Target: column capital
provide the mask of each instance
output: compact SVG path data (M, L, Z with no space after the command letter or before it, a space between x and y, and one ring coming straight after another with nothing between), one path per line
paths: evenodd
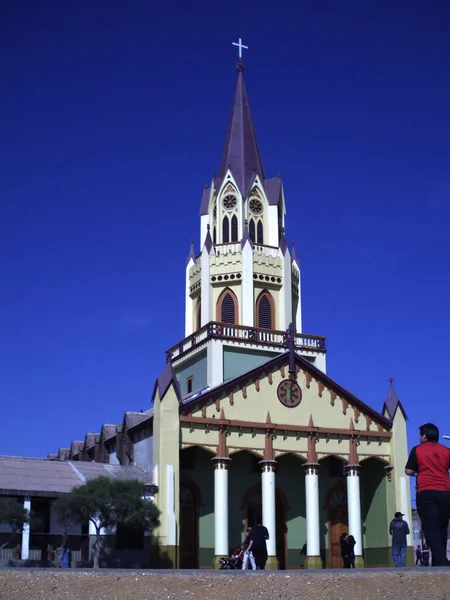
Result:
M230 461L231 463L231 459L228 457L222 457L216 456L211 459L212 463L213 463L214 469L226 469L227 471Z
M320 463L306 463L302 465L305 472L305 475L318 475L320 467Z
M348 464L346 465L345 466L345 472L347 476L347 477L352 476L359 476L360 474L360 470L361 468L359 464Z
M260 461L259 464L261 467L262 472L274 472L276 471L277 461L275 460L268 460L267 459Z

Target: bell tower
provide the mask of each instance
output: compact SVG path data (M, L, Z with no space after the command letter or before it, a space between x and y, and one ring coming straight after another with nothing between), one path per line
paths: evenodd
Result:
M290 252L285 234L285 201L281 177L266 178L244 81L244 64L240 58L237 64L237 83L219 171L203 191L200 209L200 248L197 254L192 243L186 266L186 280L185 339L167 352L179 379L182 393L191 394L202 388L210 388L253 368L284 350L283 335L292 322L296 332L296 351L325 372L325 337L302 334L300 264L293 245ZM202 353L203 348L203 366L200 360Z

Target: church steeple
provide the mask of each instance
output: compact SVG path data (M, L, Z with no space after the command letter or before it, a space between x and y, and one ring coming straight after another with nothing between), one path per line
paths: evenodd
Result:
M244 64L240 58L237 64L238 73L237 84L232 107L220 169L218 176L218 183L221 184L228 170L230 170L236 182L243 197L247 196L256 175L260 177L261 182L265 179L263 166L254 126L243 75Z

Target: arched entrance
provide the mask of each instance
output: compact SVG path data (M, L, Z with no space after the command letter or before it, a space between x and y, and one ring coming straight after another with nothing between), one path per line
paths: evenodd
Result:
M325 507L327 511L328 521L328 568L343 568L343 563L341 555L340 538L341 534L348 531L348 518L347 497L346 486L341 482L337 485L328 491L325 502Z
M180 483L180 569L198 569L199 547L199 501L197 488L192 484L187 482Z
M287 561L287 539L286 512L287 508L285 500L279 490L276 490L276 553L280 569L285 569ZM262 495L261 486L259 485L248 490L244 497L243 504L245 519L245 528L256 524L256 519L262 515Z

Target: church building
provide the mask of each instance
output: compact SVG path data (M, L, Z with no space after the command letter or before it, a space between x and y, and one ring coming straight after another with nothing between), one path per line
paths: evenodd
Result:
M240 59L237 66L237 83L220 168L202 195L200 209L200 247L197 253L192 243L186 266L185 291L185 337L166 352L166 366L154 385L152 409L139 413L125 413L122 424L107 424L49 458L133 464L152 474L156 487L155 501L163 514L156 536L161 550L174 568L212 568L243 539L245 529L260 517L269 531L267 569L299 568L301 547L307 542L306 568L341 567L340 534L347 531L355 537L356 566L386 566L391 565L389 523L396 511L403 512L411 527L410 486L403 469L407 459L406 414L391 381L388 396L379 413L326 375L326 337L303 332L302 323L300 262L293 245L290 249L285 236L286 201L280 176L266 178L244 81L244 65ZM408 553L411 561L413 540L408 539Z

